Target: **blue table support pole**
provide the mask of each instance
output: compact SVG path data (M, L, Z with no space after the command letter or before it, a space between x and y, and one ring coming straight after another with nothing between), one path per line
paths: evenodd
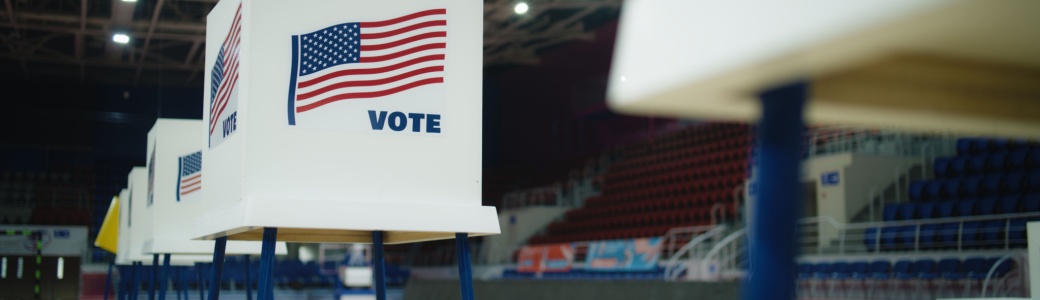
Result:
M809 88L806 83L795 83L766 91L759 95L762 109L761 118L758 128L758 149L755 202L752 206L749 237L749 272L742 293L744 300L794 299L796 280L796 224L802 200L799 182L804 130L803 111Z
M116 291L116 299L121 300L127 300L127 294L126 292L128 288L127 284L130 272L126 266L120 266L116 269L119 273L119 278L118 287Z
M181 267L173 267L170 271L174 274L170 275L174 278L173 283L173 289L176 296L177 300L187 300L182 298L182 292L184 284L182 280L181 285L176 284L183 278L181 274Z
M196 272L195 276L197 280L198 287L200 300L205 300L205 292L204 294L205 287L205 283L203 277L202 272L204 265L205 264L200 263L196 263L195 266L195 272Z
M264 228L261 249L260 268L258 276L258 300L273 300L273 273L275 253L275 248L277 236L277 228Z
M106 277L106 280L103 300L108 300L109 299L109 295L111 291L110 289L112 285L112 273L114 262L114 261L108 265L108 269Z
M245 282L246 300L253 300L252 293L252 288L250 276L250 271L249 267L250 263L250 255L244 255L244 260Z
M130 287L130 291L129 295L131 299L136 300L138 299L138 293L140 285L140 281L141 267L143 263L139 262L133 262L133 268L131 272L132 276L132 279Z
M185 266L180 268L181 276L177 277L181 279L182 283L182 287L183 299L185 300L189 300L189 280L190 280L188 272L190 268Z
M472 277L472 271L470 257L470 252L467 233L456 233L456 248L458 263L461 294L463 300L474 300Z
M160 270L159 275L155 280L158 281L159 289L158 300L165 300L168 286L169 278L169 274L170 262L171 254L163 254L163 264Z
M220 237L215 240L214 246L213 263L208 299L213 300L219 300L220 284L222 277L222 270L224 263L227 237Z
M386 300L386 287L385 283L386 279L385 269L384 248L384 231L373 231L372 245L373 253L373 262L372 260L374 274L376 295L376 300Z
M159 254L153 254L153 263L152 263L150 280L148 282L148 286L149 300L155 300L156 293L157 281L159 266Z

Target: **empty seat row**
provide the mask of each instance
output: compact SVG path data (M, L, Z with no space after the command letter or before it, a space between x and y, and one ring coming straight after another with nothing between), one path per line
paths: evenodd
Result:
M1023 195L991 196L987 197L948 201L929 201L886 204L883 209L882 217L884 221L893 221L955 217L962 216L1005 214L1029 212L1040 212L1040 191Z
M1040 145L1032 141L984 138L962 138L957 140L956 145L958 155L963 155L978 154L990 152L998 152L1022 150L1033 150L1040 149Z
M1013 195L1023 193L1040 192L1040 169L1027 172L1020 171L979 176L958 177L946 179L921 180L912 182L908 189L909 198L914 201L929 200L952 200L983 196Z
M979 221L936 223L913 225L890 226L879 228L869 228L864 231L864 245L868 251L894 251L917 250L956 249L1002 248L1010 247L1017 248L1027 245L1026 226L1028 222L1040 220L1037 216L1028 218L995 219Z
M946 157L940 157L933 161L935 177L951 177L997 173L1009 171L1036 169L1040 169L1040 150L1019 150L1012 152L1003 152L980 154L968 156Z
M799 279L806 280L814 279L819 280L871 279L876 280L885 280L896 279L900 280L921 279L929 280L937 279L960 280L964 279L981 280L986 278L992 269L995 279L1004 276L1014 268L1014 261L995 258L971 257L963 260L956 258L947 258L938 260L928 259L922 259L914 261L906 260L900 260L893 263L887 260L867 262L862 261L852 262L839 261L835 262L809 263L799 263Z

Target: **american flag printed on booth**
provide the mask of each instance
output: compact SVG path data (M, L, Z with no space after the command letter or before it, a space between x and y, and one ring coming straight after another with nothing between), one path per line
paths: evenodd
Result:
M239 59L242 25L241 2L237 8L230 28L216 56L216 60L211 68L209 103L209 144L210 148L216 147L233 133L236 128L223 123L237 114L238 100Z
M177 193L176 198L178 202L196 200L201 197L202 167L202 151L195 152L178 158L178 172Z
M313 128L344 130L363 130L368 124L367 110L378 110L381 105L391 105L437 109L443 106L444 98L445 66L448 38L447 9L430 9L413 12L407 12L378 21L349 22L332 25L315 31L291 36L292 56L287 112L289 125ZM361 128L356 128L341 124L329 124L345 120ZM317 123L324 126L309 126Z

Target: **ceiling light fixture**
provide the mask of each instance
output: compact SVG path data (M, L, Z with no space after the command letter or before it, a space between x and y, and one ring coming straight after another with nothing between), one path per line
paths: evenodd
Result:
M522 2L517 4L514 8L514 12L517 14L524 14L528 12L529 11L529 7L527 3Z
M123 33L115 33L117 34L113 34L112 38L113 42L115 42L121 44L126 44L128 43L130 39L128 35Z

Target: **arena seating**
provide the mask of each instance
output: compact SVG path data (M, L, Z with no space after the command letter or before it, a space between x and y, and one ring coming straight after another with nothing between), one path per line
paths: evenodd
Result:
M660 236L672 228L685 226L706 225L712 221L712 207L717 203L722 204L721 216L732 218L736 213L732 200L734 189L743 183L747 175L751 133L748 125L722 123L711 123L697 125L644 142L627 147L623 159L611 165L605 176L602 195L586 199L584 206L567 212L564 220L549 225L546 234L532 238L529 243L534 244Z
M958 241L966 248L1023 247L1026 241L1025 223L1038 218L1033 217L999 218L1003 215L1040 212L1040 146L1035 143L994 139L964 138L957 141L957 156L936 158L934 162L934 179L913 182L908 189L910 202L887 204L883 209L882 217L885 222L920 220L920 221L960 217L979 217L983 220L958 223L924 224L919 231L912 225L892 226L867 230L864 242L872 252L878 243L881 250L903 250L913 248L916 241L922 249L939 249L955 247Z
M954 257L935 258L927 258L911 260L905 259L890 260L884 259L869 261L835 261L811 263L800 263L798 270L799 286L802 295L812 298L846 298L850 296L854 298L887 299L898 298L893 295L877 295L877 293L895 293L891 286L907 285L911 280L920 285L908 290L913 293L921 293L969 296L960 294L966 290L963 286L979 285L979 281L984 280L993 268L993 278L1000 278L1012 270L1015 264L1013 260L1001 260L997 257L969 257L962 259ZM874 287L874 291L868 291L868 286ZM859 295L848 295L855 293Z

